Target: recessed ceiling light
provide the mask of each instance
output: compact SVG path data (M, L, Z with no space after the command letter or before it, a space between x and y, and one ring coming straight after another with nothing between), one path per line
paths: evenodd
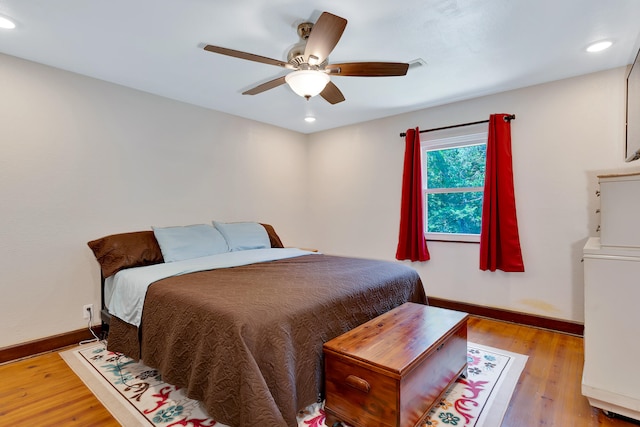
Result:
M316 118L312 116L308 116L303 119L308 123L311 123L316 121Z
M0 28L5 29L13 29L17 26L16 25L13 21L8 18L1 16L0 17Z
M587 52L599 52L604 50L612 46L613 43L610 41L602 41L591 44L586 48Z

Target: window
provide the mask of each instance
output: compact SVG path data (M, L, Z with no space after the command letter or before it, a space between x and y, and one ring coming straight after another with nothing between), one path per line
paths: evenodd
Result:
M458 136L422 141L422 151L425 209L426 239L473 242L479 242L481 227L482 208L486 158L486 150L487 132L482 132Z

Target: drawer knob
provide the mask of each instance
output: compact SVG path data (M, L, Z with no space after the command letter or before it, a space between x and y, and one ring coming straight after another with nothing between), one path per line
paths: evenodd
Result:
M353 375L349 375L346 379L346 384L356 389L365 393L368 393L370 390L370 385L367 381L363 379Z

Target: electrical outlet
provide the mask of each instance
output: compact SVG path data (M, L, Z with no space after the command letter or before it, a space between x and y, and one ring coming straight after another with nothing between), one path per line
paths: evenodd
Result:
M94 318L93 313L93 304L88 304L83 306L83 318L86 319Z

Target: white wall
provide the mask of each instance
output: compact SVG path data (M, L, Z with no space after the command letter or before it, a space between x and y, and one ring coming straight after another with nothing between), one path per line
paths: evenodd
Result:
M594 235L597 224L595 193L598 173L625 168L640 169L640 164L624 164L625 67L603 72L465 101L310 135L310 211L314 243L322 252L394 260L397 241L404 140L398 133L417 126L425 129L486 119L493 113L513 113L518 117L512 123L512 140L517 210L526 273L483 272L478 269L479 244L428 242L432 260L424 263L409 263L419 271L429 296L583 322L583 282L581 250L588 236Z
M210 222L213 218L225 221L256 220L273 224L286 244L301 244L295 240L306 231L306 136L294 132L170 100L0 54L0 201L0 348L81 328L87 325L82 318L82 306L92 302L97 309L100 303L99 267L85 242L113 233L150 229L153 224L160 226Z
M624 164L624 68L480 98L306 136L267 125L177 102L0 54L0 131L0 348L85 327L80 308L89 302L99 307L99 270L86 242L111 233L148 229L153 225L171 225L222 220L257 220L273 224L287 245L314 247L329 253L393 260L398 230L403 141L398 134L410 127L429 128L487 118L490 113L504 112L518 115L512 126L516 192L526 273L479 272L477 244L430 242L431 262L411 264L421 273L428 295L577 321L583 321L581 247L597 226L596 174L622 168L640 169L640 164Z

